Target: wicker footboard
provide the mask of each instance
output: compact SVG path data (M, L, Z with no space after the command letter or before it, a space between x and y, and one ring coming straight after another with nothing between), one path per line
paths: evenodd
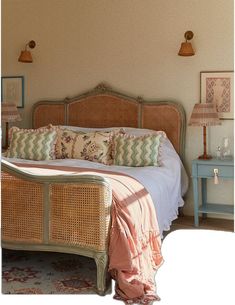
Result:
M107 275L108 255L107 257L108 241L108 235L110 223L110 213L112 198L111 187L105 178L91 175L82 175L38 176L32 175L25 172L7 162L2 160L2 247L10 249L35 250L42 251L52 251L79 254L95 259L97 267L97 292L104 295L110 285L110 280Z

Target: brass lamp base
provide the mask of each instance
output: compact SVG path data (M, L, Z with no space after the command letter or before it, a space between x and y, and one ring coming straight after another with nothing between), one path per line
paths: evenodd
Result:
M205 154L204 154L200 156L199 155L198 159L207 160L212 159L212 156Z
M207 152L206 148L207 144L206 143L206 126L203 126L203 145L204 149L203 151L203 155L199 156L198 159L203 160L207 160L212 159L212 156L208 155Z

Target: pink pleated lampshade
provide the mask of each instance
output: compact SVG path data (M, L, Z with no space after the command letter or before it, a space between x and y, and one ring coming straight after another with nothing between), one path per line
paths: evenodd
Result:
M21 119L20 115L17 108L15 104L6 103L2 103L1 106L1 118L2 122L13 122L20 121Z
M218 113L214 104L212 103L199 103L195 104L190 118L189 123L188 125L193 126L206 126L217 125L221 125L221 121L219 119Z

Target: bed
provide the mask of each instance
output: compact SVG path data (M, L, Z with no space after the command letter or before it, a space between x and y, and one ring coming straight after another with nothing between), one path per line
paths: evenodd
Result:
M68 159L64 160L37 161L6 158L2 159L2 247L10 249L18 249L42 251L54 251L78 254L94 258L97 266L97 292L102 295L110 291L110 277L107 271L109 260L108 254L112 204L112 187L109 179L101 174L94 174L94 170L101 171L112 171L123 173L134 178L143 184L153 198L161 235L164 230L168 230L172 221L177 217L179 207L184 205L182 198L186 191L188 184L187 176L183 167L185 130L185 113L181 105L175 102L147 101L140 97L132 97L113 90L108 86L101 84L94 89L72 98L67 98L57 101L40 101L35 104L32 111L32 127L37 129L50 124L73 130L91 131L95 130L106 131L124 127L124 132L132 137L156 131L163 131L167 136L162 146L161 157L162 166L158 167L151 166L147 167L109 166L85 160ZM76 175L79 167L85 167L87 171ZM65 162L66 170L60 167L61 161ZM145 183L150 177L154 177L149 184ZM164 187L163 181L167 181Z

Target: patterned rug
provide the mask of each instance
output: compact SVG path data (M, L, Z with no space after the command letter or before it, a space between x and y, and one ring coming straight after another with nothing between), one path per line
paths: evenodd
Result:
M2 293L5 294L85 294L94 294L96 285L96 265L93 259L72 254L68 254L49 252L17 251L2 249Z

